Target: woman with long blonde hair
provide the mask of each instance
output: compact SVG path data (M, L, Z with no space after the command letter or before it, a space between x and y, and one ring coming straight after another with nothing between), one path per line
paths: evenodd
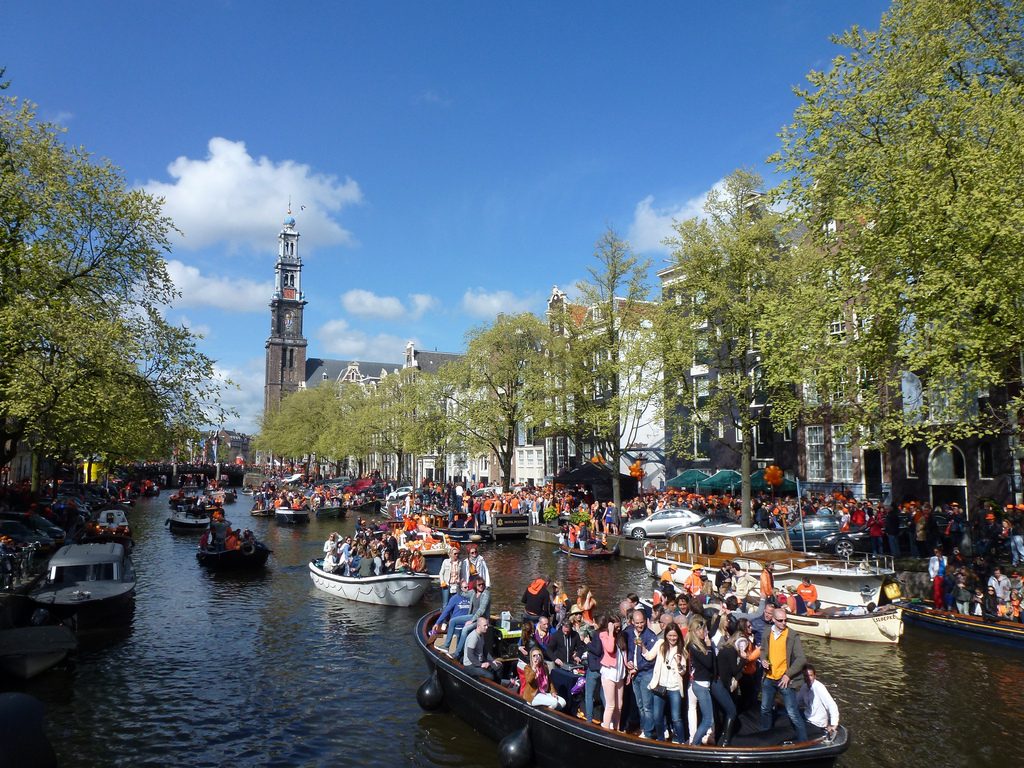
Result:
M593 617L593 611L597 606L597 602L588 586L583 583L578 589L576 604L581 609L584 623L595 629L599 626Z

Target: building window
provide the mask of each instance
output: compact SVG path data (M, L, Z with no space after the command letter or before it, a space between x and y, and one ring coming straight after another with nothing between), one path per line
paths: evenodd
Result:
M841 340L845 334L846 330L846 323L844 319L840 318L830 322L829 327L829 335L834 340Z
M979 444L978 449L979 471L979 476L984 479L990 479L995 476L993 448L991 442L986 441Z
M908 478L918 478L916 456L912 448L906 446L904 459L905 467L905 473Z
M808 426L805 430L806 440L807 480L823 482L825 478L825 465L824 426Z
M833 482L849 483L853 481L853 459L850 435L840 426L833 426L831 432L833 456Z
M791 421L785 425L783 432L783 442L792 442L793 438L793 425Z
M322 375L322 380L326 381L327 379L328 381L329 376L327 372L324 372Z
M816 406L820 405L820 397L816 385L810 381L803 384L803 393L805 404L808 406Z
M710 393L710 380L706 377L694 377L693 382L694 392L698 398L707 397Z

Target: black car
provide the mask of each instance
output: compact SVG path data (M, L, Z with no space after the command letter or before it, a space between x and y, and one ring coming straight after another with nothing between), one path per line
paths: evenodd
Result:
M10 537L17 547L26 546L35 543L40 545L42 550L48 552L55 549L56 543L50 536L36 532L17 521L0 519L0 536Z
M57 546L63 545L65 538L65 531L61 528L43 516L32 512L11 512L0 512L0 520L12 520L20 523L30 530L50 537Z
M841 524L838 516L828 515L810 515L790 526L788 532L791 545L794 550L810 551L825 550L824 545L825 540L833 537L840 532Z

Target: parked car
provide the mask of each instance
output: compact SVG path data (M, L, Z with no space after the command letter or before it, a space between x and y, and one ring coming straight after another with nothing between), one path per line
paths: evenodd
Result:
M502 486L487 486L473 491L473 497L478 497L490 495L498 496L503 494L503 490Z
M410 486L402 486L389 493L386 498L386 502L390 504L404 501L405 497L412 493L414 489Z
M823 540L827 537L833 537L840 532L840 520L837 516L829 514L824 515L819 514L808 516L790 526L788 530L791 547L796 550L809 552L821 550Z
M0 520L12 520L20 523L30 530L46 535L53 540L56 546L63 545L66 535L64 530L46 518L41 515L29 512L0 512Z
M11 537L16 546L26 546L34 543L39 544L43 552L49 552L55 550L56 544L53 538L33 530L20 522L11 520L0 520L0 535Z
M655 538L664 538L670 529L697 524L703 516L691 509L683 507L670 507L655 512L643 519L630 521L623 526L622 535L636 539Z

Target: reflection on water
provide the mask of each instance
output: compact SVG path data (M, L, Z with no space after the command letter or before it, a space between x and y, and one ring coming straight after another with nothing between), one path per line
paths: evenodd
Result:
M270 519L249 517L244 500L227 512L237 526L251 527L274 551L265 574L211 574L198 567L193 554L198 537L171 533L164 526L166 499L143 502L129 514L138 540L134 555L139 579L137 606L130 630L84 647L73 670L55 670L19 687L48 703L51 738L63 766L330 766L498 766L495 745L448 714L424 714L415 703L415 690L425 676L424 662L414 649L410 633L419 614L436 603L432 594L420 609L385 608L352 603L314 589L306 565L331 530L351 531L351 522L327 520L296 527L279 527ZM898 768L1009 764L1024 716L1024 654L910 627L897 648L804 638L805 650L840 705L843 720L853 732L853 746L840 763L846 768L877 766ZM581 582L591 586L603 610L612 609L629 590L648 595L652 584L639 561L591 562L562 557L550 544L515 542L482 547L495 582L494 608L517 610L525 585L537 575L556 578L571 596Z

